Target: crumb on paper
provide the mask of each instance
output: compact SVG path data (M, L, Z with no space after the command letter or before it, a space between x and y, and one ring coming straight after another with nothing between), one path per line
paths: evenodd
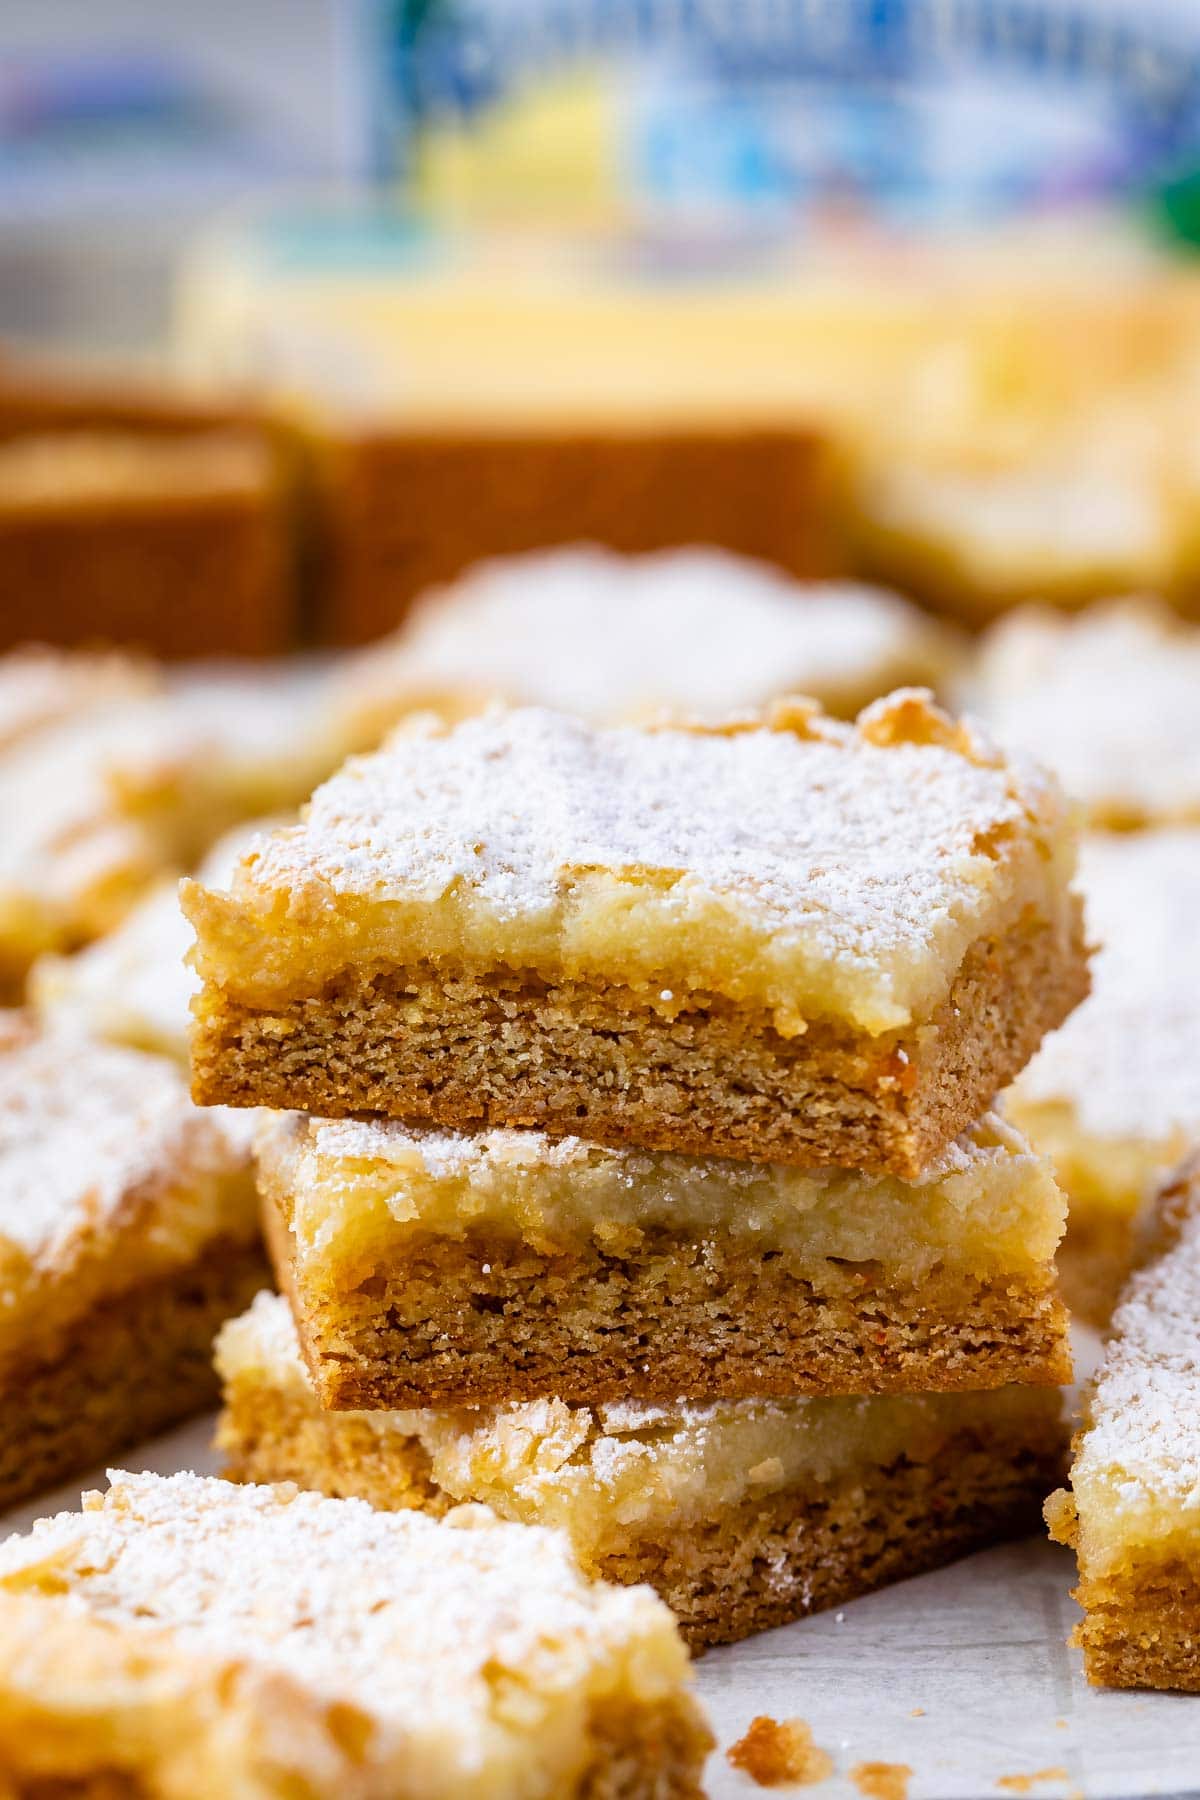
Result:
M1027 1774L1016 1774L999 1777L996 1783L997 1788L1020 1794L1027 1794L1039 1783L1054 1781L1065 1781L1068 1777L1068 1772L1064 1767L1055 1766Z
M828 1752L813 1743L811 1728L802 1718L792 1718L779 1723L768 1715L759 1715L753 1719L744 1736L725 1753L730 1766L745 1771L758 1786L810 1785L827 1779L833 1772L833 1761Z
M916 1707L911 1710L910 1716L915 1718L926 1716L924 1707Z
M864 1762L856 1765L850 1770L850 1777L866 1800L907 1800L908 1786L912 1773L910 1765L884 1762Z

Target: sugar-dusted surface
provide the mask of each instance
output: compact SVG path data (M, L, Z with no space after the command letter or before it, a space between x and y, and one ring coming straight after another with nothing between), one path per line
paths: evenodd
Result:
M245 1161L247 1127L237 1115L203 1112L192 1105L176 1068L162 1060L65 1033L38 1033L18 1014L0 1018L0 1245L40 1267L52 1268L82 1236L109 1229L187 1176L198 1178L229 1169Z
M448 732L398 733L379 754L354 761L315 794L303 825L277 836L238 869L228 901L191 888L184 904L199 928L201 973L233 991L267 994L354 962L411 962L421 954L666 984L660 998L669 1007L676 983L766 1002L782 1030L795 1032L811 1014L846 1015L861 1029L882 1033L943 1000L970 943L1026 907L1050 916L1069 939L1068 879L1073 855L1056 788L1028 765L1009 765L912 694L898 693L844 728L803 709L779 716L774 727L718 731L599 729L537 709L475 718Z
M48 1632L103 1622L119 1632L109 1640L113 1686L93 1700L101 1727L117 1704L137 1719L137 1695L121 1691L126 1668L142 1661L147 1694L168 1670L177 1680L177 1730L202 1737L193 1778L244 1775L252 1793L251 1772L288 1769L288 1716L307 1734L318 1721L325 1765L311 1792L336 1791L328 1776L341 1764L344 1793L545 1795L571 1793L596 1756L595 1709L624 1704L632 1752L638 1709L672 1705L687 1722L687 1658L667 1610L646 1590L591 1586L579 1573L561 1536L498 1522L482 1509L468 1509L439 1524L421 1515L379 1513L360 1502L328 1500L288 1489L237 1487L183 1473L167 1479L116 1473L107 1496L85 1496L84 1510L47 1519L0 1549L0 1596L8 1608L24 1597L40 1597ZM112 1738L168 1764L170 1716L152 1730L153 1711L139 1729ZM72 1715L86 1672L69 1694L40 1701L49 1724L57 1703Z
M1093 991L1069 1020L1047 1039L1012 1091L1013 1113L1036 1138L1036 1108L1061 1105L1070 1109L1074 1129L1102 1141L1135 1140L1163 1148L1166 1157L1182 1152L1183 1141L1200 1132L1200 933L1200 830L1183 828L1116 836L1090 835L1082 845L1080 869L1089 938L1099 947L1092 964Z
M1049 1263L1062 1231L1066 1207L1045 1163L1018 1132L993 1113L947 1147L914 1182L834 1168L796 1169L776 1164L604 1148L574 1137L553 1139L538 1131L497 1130L463 1133L382 1121L327 1121L296 1114L270 1117L262 1130L269 1160L287 1186L297 1251L305 1263L387 1257L387 1246L426 1232L457 1236L479 1228L513 1232L546 1249L592 1239L618 1252L655 1228L683 1232L696 1239L733 1238L755 1257L774 1247L852 1262L886 1261L894 1280L916 1281L945 1266L1023 1274Z
M1200 630L1179 623L1159 603L1145 600L1096 605L1077 619L1029 608L998 623L986 641L974 673L971 701L1003 743L1034 752L1058 773L1068 793L1102 826L1200 820Z
M661 711L719 718L788 693L807 693L835 712L853 711L889 688L911 681L936 681L947 669L951 656L946 634L911 604L884 590L841 583L799 584L771 568L715 549L676 550L631 558L589 544L479 564L450 588L433 592L395 636L350 663L341 688L347 709L379 724L422 702L467 710L493 696L512 704L551 706L599 722L646 717Z
M1162 1252L1133 1276L1114 1318L1112 1335L1090 1399L1071 1477L1079 1520L1081 1571L1087 1579L1119 1566L1138 1550L1152 1548L1165 1557L1174 1550L1194 1567L1200 1544L1200 1161L1192 1158L1165 1192Z

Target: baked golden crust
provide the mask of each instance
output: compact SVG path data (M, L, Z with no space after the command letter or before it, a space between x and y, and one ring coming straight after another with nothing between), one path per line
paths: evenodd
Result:
M0 1447L0 1507L10 1506L105 1460L211 1405L217 1394L211 1363L212 1342L220 1326L247 1304L270 1274L257 1242L218 1241L189 1264L99 1302L72 1320L68 1344L11 1364L0 1380L0 1400L6 1425Z
M559 1400L455 1412L354 1413L322 1411L302 1364L285 1301L261 1294L249 1314L225 1328L217 1349L226 1398L217 1438L231 1476L244 1481L294 1481L330 1494L358 1496L383 1509L419 1509L438 1516L457 1501L480 1500L510 1519L565 1527L585 1569L622 1582L648 1581L669 1602L693 1646L733 1641L1028 1528L1062 1464L1065 1440L1057 1394L1017 1388L986 1394L884 1398L568 1407Z
M9 1539L0 1558L0 1775L21 1792L121 1789L176 1800L235 1792L249 1800L279 1800L302 1793L314 1800L452 1800L634 1799L648 1793L693 1800L711 1737L689 1688L687 1657L670 1616L651 1594L588 1583L559 1535L501 1523L483 1508L460 1508L443 1522L275 1488L114 1472L108 1495L86 1495L82 1512L39 1521L29 1537Z
M1194 1153L1160 1194L1156 1233L1145 1263L1131 1279L1115 1314L1104 1360L1087 1398L1082 1427L1075 1440L1069 1488L1052 1495L1045 1509L1052 1537L1075 1548L1080 1572L1075 1595L1086 1614L1072 1639L1082 1647L1087 1678L1098 1685L1200 1690L1200 1580L1195 1499L1200 1483L1200 1161Z
M473 976L434 965L410 967L360 981L345 975L319 993L279 1005L245 1006L211 985L194 1001L193 1093L200 1102L295 1108L328 1118L380 1114L470 1130L496 1125L535 1127L553 1134L584 1133L595 1142L813 1166L835 1164L913 1178L987 1107L996 1092L1088 990L1082 931L1076 909L1069 951L1056 931L1019 921L1007 935L972 945L945 1005L926 1024L873 1037L820 1023L784 1037L763 1010L698 992L672 999L586 980L547 982L532 971Z
M914 1184L844 1172L603 1149L581 1140L513 1130L470 1136L384 1123L328 1122L290 1115L265 1124L258 1141L260 1181L277 1273L295 1296L304 1350L324 1404L339 1408L511 1402L553 1392L568 1401L939 1390L1068 1379L1066 1316L1057 1294L1053 1257L1065 1208L1046 1166L1000 1119L982 1120Z

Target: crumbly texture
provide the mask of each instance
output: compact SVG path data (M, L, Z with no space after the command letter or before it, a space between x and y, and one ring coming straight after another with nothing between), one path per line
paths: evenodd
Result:
M317 996L262 1008L241 1006L213 987L200 994L193 1043L193 1092L200 1101L299 1109L323 1117L381 1114L466 1130L512 1125L587 1137L596 1143L812 1166L832 1164L914 1178L989 1105L995 1093L1088 990L1081 926L1067 952L1056 929L1020 924L999 939L984 938L970 949L946 1002L925 1026L869 1038L823 1022L784 1037L766 1011L711 994L654 995L586 980L547 982L533 972L461 977L418 966L361 982L346 976Z
M1076 1595L1086 1615L1074 1638L1083 1648L1088 1678L1099 1685L1200 1689L1200 1559L1196 1518L1200 1485L1200 1162L1194 1156L1165 1188L1159 1203L1158 1238L1147 1263L1133 1276L1113 1320L1112 1335L1086 1407L1070 1477L1071 1491L1054 1494L1046 1509L1053 1536L1076 1547L1080 1579Z
M1200 953L1192 923L1200 907L1200 831L1181 827L1121 836L1090 834L1082 845L1080 869L1089 938L1098 946L1092 965L1093 991L1067 1023L1049 1037L1005 1097L1006 1112L1053 1162L1072 1207L1063 1267L1068 1294L1092 1318L1103 1324L1129 1263L1135 1224L1163 1172L1173 1166L1200 1132L1200 1009L1193 999L1200 986Z
M314 997L332 979L366 979L428 960L445 974L537 970L548 980L592 979L606 985L709 992L768 1011L780 1032L795 1036L820 1019L876 1035L929 1018L946 1000L966 953L982 936L999 937L1023 918L1054 933L1068 959L1075 911L1068 889L1076 855L1057 788L1030 765L1009 763L913 690L901 690L845 727L802 700L726 726L600 729L538 708L496 712L452 726L399 731L376 755L355 759L315 794L301 826L278 834L239 867L227 896L192 888L184 903L198 929L199 972L230 999L259 1003Z
M632 554L703 541L776 564L794 576L820 578L846 568L835 497L839 478L827 441L810 428L764 429L647 422L627 428L475 429L362 428L334 418L315 428L308 407L297 425L310 463L314 548L320 573L317 630L325 642L365 644L394 629L414 597L486 559L575 542L595 542Z
M835 1771L830 1754L814 1743L811 1727L803 1719L793 1718L780 1722L767 1715L757 1715L743 1736L726 1751L726 1759L732 1767L746 1773L760 1787L811 1785L826 1779Z
M190 1103L180 1073L165 1060L59 1033L41 1033L21 1014L0 1017L0 1392L6 1425L0 1456L0 1499L9 1502L205 1406L213 1394L207 1367L212 1337L221 1322L244 1303L264 1274L249 1135L242 1115L203 1114Z
M1160 602L1140 598L1095 606L1076 619L1032 607L999 622L986 640L971 677L970 701L1006 744L1028 748L1056 770L1066 788L1097 828L1124 829L1175 822L1200 822L1200 721L1194 699L1200 679L1200 629L1181 622Z
M995 1387L1014 1380L1055 1383L1070 1377L1065 1312L1057 1293L1052 1251L1063 1219L1061 1196L1019 1141L964 1143L922 1190L828 1172L823 1181L755 1165L684 1162L505 1133L485 1143L394 1129L289 1120L267 1126L259 1140L260 1178L276 1269L296 1300L306 1358L327 1406L451 1405L525 1399L552 1391L571 1401L760 1394L849 1393ZM969 1197L984 1217L974 1235L956 1211ZM903 1233L906 1199L912 1212L911 1234Z
M795 583L774 569L712 549L675 550L629 559L592 544L484 563L449 587L426 596L399 632L352 661L339 680L339 696L363 748L379 742L389 725L425 706L453 720L483 709L489 701L550 706L600 723L665 715L717 718L793 693L809 694L830 712L848 717L891 688L911 683L938 685L951 668L954 642L946 631L896 594L849 583Z
M693 1646L734 1641L1027 1528L1062 1464L1065 1441L1058 1394L1023 1387L963 1396L643 1404L627 1401L588 1409L555 1400L475 1410L349 1413L322 1411L301 1359L284 1301L263 1294L247 1316L226 1326L217 1348L226 1402L217 1437L231 1476L248 1481L292 1480L331 1494L356 1495L379 1507L440 1513L456 1501L483 1500L507 1518L564 1527L585 1569L619 1581L649 1581L670 1604Z
M108 1495L85 1495L83 1512L44 1520L0 1549L0 1774L31 1785L111 1780L173 1800L200 1793L237 1792L255 1800L298 1794L386 1800L401 1792L415 1800L533 1800L570 1795L602 1800L694 1796L711 1738L689 1690L686 1654L665 1608L647 1592L588 1583L559 1535L498 1522L485 1508L460 1508L441 1522L279 1488L243 1487L187 1476L115 1475ZM47 1678L69 1665L71 1683Z
M913 1772L910 1765L878 1761L855 1764L849 1772L849 1777L866 1800L907 1800L909 1781Z
M104 1300L72 1320L69 1345L59 1353L10 1363L0 1384L6 1430L0 1448L0 1507L6 1507L60 1482L211 1406L217 1394L211 1350L218 1328L250 1301L270 1274L258 1243L232 1240L215 1243L187 1265Z

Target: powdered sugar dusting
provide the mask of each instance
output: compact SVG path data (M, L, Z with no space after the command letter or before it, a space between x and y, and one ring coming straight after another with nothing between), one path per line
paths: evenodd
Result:
M559 1534L500 1522L484 1509L466 1509L440 1524L419 1513L382 1513L356 1500L330 1500L289 1488L241 1487L184 1473L165 1478L114 1472L102 1505L97 1495L82 1514L60 1514L0 1547L0 1586L19 1586L24 1569L37 1581L48 1566L80 1610L134 1632L168 1630L180 1652L234 1659L288 1674L319 1699L343 1700L369 1713L385 1731L412 1733L428 1754L435 1745L450 1762L437 1791L452 1791L454 1760L476 1769L487 1748L484 1732L504 1725L503 1690L509 1674L522 1683L524 1731L536 1734L539 1708L647 1636L674 1639L666 1610L646 1591L588 1585ZM668 1655L670 1677L683 1678L682 1649ZM664 1681L665 1670L647 1666L645 1679Z
M113 1225L151 1194L188 1173L238 1166L247 1155L246 1128L220 1110L206 1114L192 1105L180 1073L166 1060L61 1032L39 1033L15 1014L0 1020L0 1242L12 1245L38 1265L52 1268L79 1235Z
M895 997L904 970L915 986L950 983L943 956L962 951L1005 888L1005 839L1026 840L1055 835L1056 803L1036 773L976 759L948 745L825 725L813 735L761 728L731 734L600 729L532 708L473 719L446 734L397 735L376 755L355 760L314 795L304 826L275 837L235 877L234 894L309 887L313 896L354 896L433 907L453 892L501 928L541 929L570 954L587 934L578 915L598 874L616 883L629 904L652 895L663 931L715 913L758 938L767 957L846 966L848 976L871 984L880 1007Z
M1030 750L1057 771L1067 791L1100 821L1200 819L1200 633L1177 624L1164 609L1146 600L1095 606L1077 619L1032 610L1014 615L993 629L977 668L973 702L1003 742Z
M1113 1334L1090 1402L1090 1428L1084 1433L1072 1477L1078 1496L1090 1480L1101 1479L1120 1507L1137 1508L1166 1501L1200 1511L1200 1164L1193 1162L1171 1195L1177 1212L1178 1234L1164 1254L1133 1277L1113 1321Z
M810 694L832 708L852 707L903 681L935 679L947 660L939 628L896 594L850 583L798 584L774 569L718 550L685 549L631 558L588 544L477 565L450 590L434 593L390 643L366 653L345 677L347 698L444 692L493 695L514 704L548 705L601 723L666 710L717 718L788 692Z
M1020 1104L1064 1103L1070 1106L1081 1129L1098 1137L1168 1140L1180 1132L1200 1133L1200 891L1200 830L1178 829L1119 836L1093 836L1083 842L1080 866L1089 936L1100 948L1092 963L1093 992L1065 1024L1049 1037L1014 1087Z

